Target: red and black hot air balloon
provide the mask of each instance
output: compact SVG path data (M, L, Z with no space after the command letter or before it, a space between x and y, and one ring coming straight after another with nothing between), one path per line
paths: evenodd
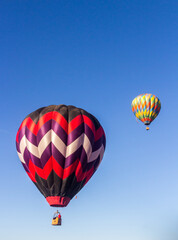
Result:
M51 106L41 108L28 115L23 121L17 133L16 140L16 145L18 154L24 168L28 175L46 199L50 206L61 207L67 206L70 201L84 186L96 171L103 157L106 141L104 131L97 119L95 117L84 110L73 106L59 105L49 105Z

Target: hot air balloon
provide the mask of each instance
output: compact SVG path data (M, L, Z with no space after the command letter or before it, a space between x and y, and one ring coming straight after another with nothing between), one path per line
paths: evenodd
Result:
M86 111L75 106L57 105L49 105L51 106L41 108L33 112L26 117L21 124L16 137L16 146L18 155L25 170L28 175L33 182L46 199L50 206L55 207L64 207L68 205L70 201L85 185L96 171L103 157L106 140L104 131L98 120L92 115Z
M146 130L150 130L149 129L148 125L157 117L160 111L161 107L161 103L159 99L155 95L146 93L147 94L142 94L137 96L132 102L131 107L133 112L136 117L146 125Z

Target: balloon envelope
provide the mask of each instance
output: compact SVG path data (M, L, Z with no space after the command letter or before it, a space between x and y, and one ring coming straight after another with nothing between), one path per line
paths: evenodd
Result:
M16 145L18 154L24 168L28 175L51 206L58 206L62 207L66 206L69 202L82 188L92 176L97 169L103 157L106 141L104 131L97 119L95 117L84 110L73 106L59 105L52 105L37 110L28 115L23 121L17 133L16 140Z
M147 94L142 94L136 97L132 102L131 107L134 114L134 115L146 125L148 125L156 118L160 111L161 107L161 103L159 99L155 95L145 93Z

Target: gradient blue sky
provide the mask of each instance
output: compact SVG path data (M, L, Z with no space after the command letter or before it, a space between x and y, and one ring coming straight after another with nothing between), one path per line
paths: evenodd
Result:
M0 239L9 240L53 239L74 240L107 240L177 240L178 216L178 106L178 41L178 2L171 0L105 0L101 1L95 0L84 1L69 0L65 1L59 0L29 0L0 0L0 104L1 108L0 115L1 170L0 177ZM23 169L16 153L15 140L16 133L21 122L26 115L40 107L51 104L69 104L83 108L97 117L105 130L107 139L107 146L103 161L95 175L79 194L77 200L72 200L69 206L61 211L63 218L63 227L55 228L51 226L51 218L54 211L28 178ZM148 133L142 124L136 122L130 107L132 99L139 94L146 92L153 93L159 97L163 106L159 116L151 125L151 129Z

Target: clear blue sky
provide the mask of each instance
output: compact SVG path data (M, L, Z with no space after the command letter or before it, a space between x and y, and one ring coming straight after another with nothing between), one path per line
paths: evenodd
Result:
M0 7L0 117L1 170L0 177L0 239L9 240L53 239L74 240L109 240L174 240L178 226L178 93L178 14L178 2L174 0L110 0L85 0L81 1L71 0L64 1L60 0L22 0L0 0ZM97 117L105 130L107 139L106 150L103 161L95 175L79 194L77 200L73 199L68 207L61 211L63 218L63 226L59 228L51 227L51 218L55 209L49 207L46 201L28 178L16 154L15 141L16 133L21 122L26 115L40 107L51 104L68 104L83 108ZM133 98L144 92L153 93L161 99L162 107L159 117L151 124L151 128L148 133L142 124L136 122L130 106Z

